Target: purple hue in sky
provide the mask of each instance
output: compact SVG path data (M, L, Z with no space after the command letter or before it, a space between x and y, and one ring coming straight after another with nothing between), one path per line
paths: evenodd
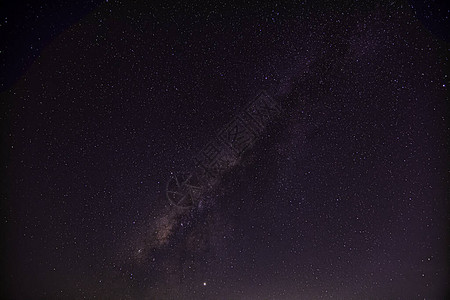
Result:
M444 299L448 289L448 72L448 40L437 25L448 19L448 13L430 14L437 4L396 1L344 1L340 4L323 1L306 1L293 4L177 4L177 5L110 1L71 4L71 11L62 5L17 5L23 17L4 15L0 21L9 42L1 46L2 86L2 238L3 299L302 299ZM196 154L263 89L288 109L265 133L194 210L178 210L165 199L166 184L172 173L191 171Z

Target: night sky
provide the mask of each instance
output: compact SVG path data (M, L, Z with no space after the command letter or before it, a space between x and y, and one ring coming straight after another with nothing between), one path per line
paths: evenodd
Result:
M0 10L0 63L2 172L1 176L2 270L2 299L445 299L448 292L449 167L448 74L448 8L434 1L302 1L280 3L228 4L187 2L175 4L109 0L2 4ZM281 107L281 112L271 119L250 145L190 207L171 204L167 191L171 179L196 170L200 153L263 92Z

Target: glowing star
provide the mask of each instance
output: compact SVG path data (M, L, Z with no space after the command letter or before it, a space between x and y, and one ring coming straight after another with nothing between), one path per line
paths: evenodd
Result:
M203 286L206 286L206 282L205 283L204 281Z

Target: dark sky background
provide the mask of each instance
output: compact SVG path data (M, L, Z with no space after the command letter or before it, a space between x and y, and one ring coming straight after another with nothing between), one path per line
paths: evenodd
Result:
M445 299L448 292L448 220L449 150L448 95L448 8L436 1L315 1L243 4L199 3L169 4L104 0L1 5L0 14L1 45L2 199L2 299ZM201 199L200 205L182 211L166 200L166 184L172 174L191 171L196 154L263 89L289 109L267 129L237 165L222 177L220 184ZM290 106L286 97L277 96L280 90L289 95Z

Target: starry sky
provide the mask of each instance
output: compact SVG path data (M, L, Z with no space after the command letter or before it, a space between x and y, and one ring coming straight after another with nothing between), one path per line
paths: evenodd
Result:
M448 7L436 1L305 1L234 3L188 1L174 4L145 1L61 1L0 4L0 52L1 146L2 299L444 299L448 292L448 203L449 191L448 52L449 46ZM283 108L283 112L264 129L251 146L192 207L183 208L172 205L166 194L169 179L196 169L196 156L263 90Z

